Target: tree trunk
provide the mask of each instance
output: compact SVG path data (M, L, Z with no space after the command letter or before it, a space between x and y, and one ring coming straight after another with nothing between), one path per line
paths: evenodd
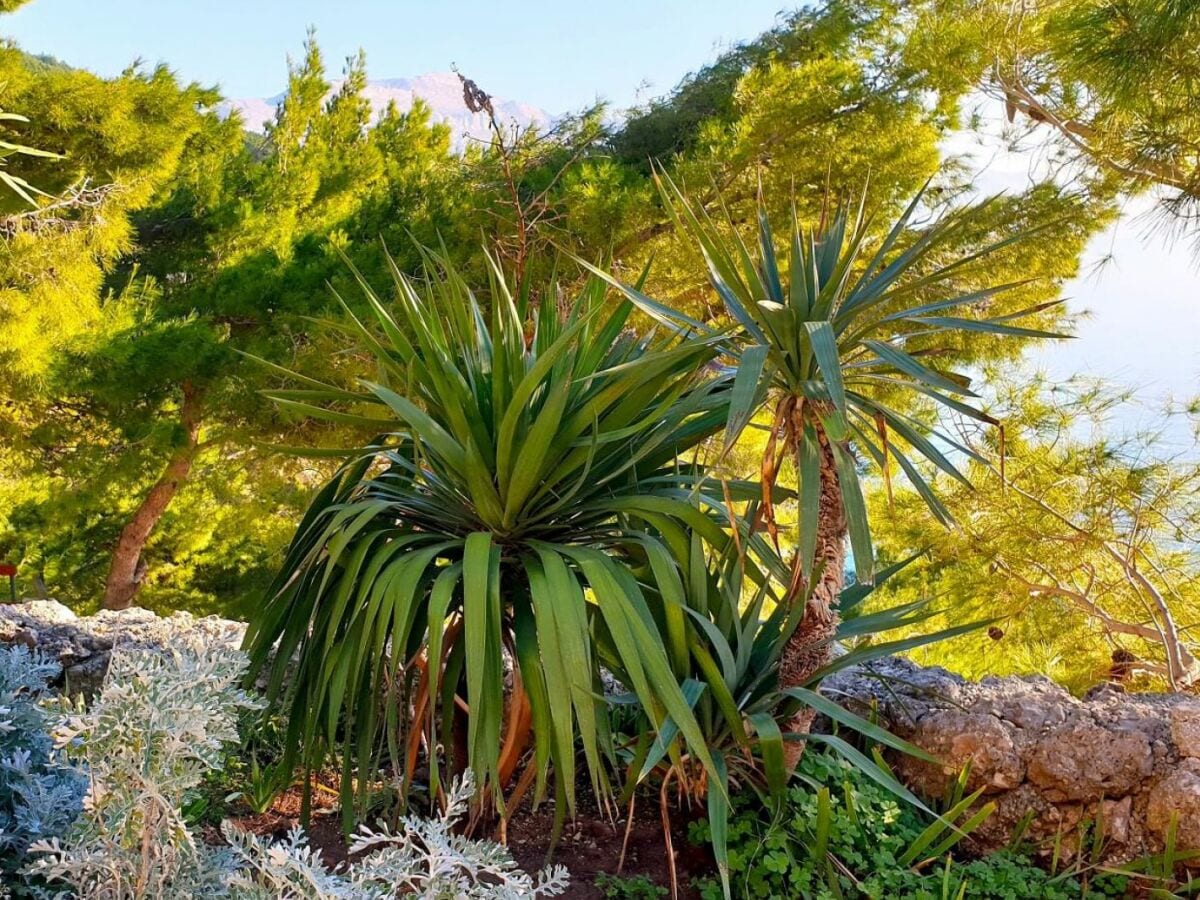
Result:
M184 443L173 452L162 474L143 500L130 520L122 530L110 564L102 606L106 609L125 609L130 606L144 576L141 555L149 537L190 471L197 450L200 415L200 395L189 382L183 386L183 400L180 410L180 421L184 434Z
M781 688L801 686L819 669L831 659L833 637L839 622L837 604L843 587L846 552L847 522L841 496L835 458L824 432L818 429L821 457L817 536L813 570L818 575L802 620L786 646L780 660L779 679ZM816 711L804 706L788 723L787 730L791 732L808 732ZM803 753L805 741L790 741L785 744L785 761L788 771L793 771ZM801 578L796 580L798 588L794 597L802 597L808 587ZM798 555L793 565L800 567Z

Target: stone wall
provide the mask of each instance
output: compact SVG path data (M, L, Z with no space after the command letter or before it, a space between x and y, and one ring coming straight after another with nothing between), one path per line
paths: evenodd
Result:
M1084 825L1100 822L1105 835L1104 858L1117 863L1162 850L1165 832L1176 817L1178 850L1200 850L1200 699L1187 695L1124 694L1108 687L1079 700L1045 678L990 678L973 683L940 668L924 668L899 657L841 671L825 681L822 690L830 698L862 714L874 708L885 725L944 762L938 766L900 755L893 760L900 777L913 789L935 799L969 762L969 789L984 788L983 802L995 802L997 810L973 837L980 851L1005 846L1017 825L1032 811L1027 837L1051 841L1061 834L1060 846L1070 854ZM20 642L40 649L62 662L66 690L90 694L100 684L113 646L163 648L192 637L239 646L246 626L214 617L198 618L182 612L164 618L138 608L80 618L55 601L35 601L16 605L0 604L0 643Z
M1200 699L1186 694L1127 694L1106 686L1079 700L1046 678L989 678L973 683L940 668L923 668L905 659L893 658L839 672L824 683L822 692L860 714L873 707L889 728L944 762L940 766L900 755L894 761L901 779L918 793L938 798L969 762L969 790L984 789L983 802L995 802L997 809L975 836L980 850L1002 847L1032 810L1027 836L1052 843L1058 834L1065 854L1075 852L1082 827L1103 829L1103 861L1116 863L1159 852L1173 817L1177 820L1176 848L1200 851Z
M163 618L150 611L135 607L120 611L102 611L92 616L80 617L56 600L39 600L16 604L0 604L0 643L22 643L59 661L63 668L62 687L71 694L92 695L99 686L107 669L109 657L114 646L142 649L168 648L188 638L240 647L246 624L221 619L214 616L198 618L182 611Z

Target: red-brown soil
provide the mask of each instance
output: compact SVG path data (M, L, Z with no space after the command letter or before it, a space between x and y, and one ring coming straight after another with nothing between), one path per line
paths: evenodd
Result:
M567 866L571 876L571 886L563 896L575 900L602 898L604 894L593 884L598 874L617 874L627 823L624 817L613 823L593 810L581 809L575 821L566 823L559 843L549 861ZM642 875L659 886L669 886L668 857L657 803L646 799L635 810L621 875L628 877ZM517 814L508 829L508 845L515 859L527 870L539 869L546 861L554 817L552 807L545 805L533 813L527 808ZM699 897L691 881L713 875L713 862L707 850L691 844L686 838L688 815L677 811L673 816L672 840L681 899Z
M543 803L536 811L524 806L508 824L507 843L515 859L526 871L536 871L548 862L567 866L572 881L564 897L570 900L593 900L604 896L594 882L600 873L617 875L627 822L623 816L614 822L590 804L581 808L575 820L566 822L556 848L550 845L554 823L553 803ZM621 875L628 877L640 875L665 888L669 885L669 864L656 798L645 798L635 808ZM688 812L674 811L672 834L681 899L699 897L691 882L714 874L710 852L687 841ZM233 816L235 826L265 837L282 838L300 819L300 790L297 786L281 795L266 813ZM310 845L319 850L328 866L337 866L349 858L339 816L332 808L322 808L322 792L314 792L314 810L307 833Z

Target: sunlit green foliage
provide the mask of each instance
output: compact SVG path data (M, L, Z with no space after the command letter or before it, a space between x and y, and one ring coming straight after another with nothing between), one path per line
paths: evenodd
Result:
M261 589L288 530L279 508L294 508L309 478L302 468L245 452L251 439L288 427L247 388L235 347L289 359L298 345L323 358L295 316L320 312L329 302L322 285L337 265L326 238L339 223L356 215L369 200L397 213L399 201L427 206L430 192L423 189L436 162L449 160L446 129L429 127L427 109L385 116L380 128L364 135L367 113L356 93L364 84L361 63L352 62L345 90L325 104L326 81L314 44L302 65L293 69L288 103L268 136L269 156L248 143L236 119L223 122L195 108L213 97L178 87L164 71L111 83L69 70L52 74L71 103L91 102L128 116L141 109L136 128L118 121L93 125L99 146L87 145L81 128L64 148L73 179L89 179L104 205L92 211L90 194L70 207L71 224L48 236L45 214L30 217L27 240L41 277L7 308L16 334L37 332L11 364L32 376L8 379L7 393L24 401L13 408L6 552L64 599L98 602L116 536L184 440L179 420L184 385L198 397L200 427L186 483L145 546L146 602L203 609L218 595L238 597ZM145 99L120 94L152 88L174 99L177 118L159 123ZM156 167L142 176L133 166L135 149ZM43 101L47 130L61 120ZM171 150L163 150L155 127L172 136ZM390 173L391 196L379 196L385 171ZM60 325L42 320L59 312L72 318ZM80 241L96 245L91 257L79 255ZM84 80L93 96L80 96L78 81ZM119 171L121 180L107 185L100 180ZM322 132L324 141L305 140L310 131ZM28 177L52 183L40 169ZM62 254L63 267L45 254Z
M891 512L880 490L871 498L885 555L900 557L929 547L928 563L913 566L880 593L889 602L931 596L945 611L946 622L995 618L994 627L916 652L919 661L941 664L975 678L990 674L1048 674L1079 692L1109 678L1144 687L1186 686L1197 678L1195 629L1200 620L1200 578L1194 546L1200 511L1196 504L1200 475L1194 453L1174 458L1158 446L1159 434L1114 434L1110 415L1126 397L1087 382L1050 387L1032 376L1027 383L1001 382L992 412L1007 422L1005 481L995 462L966 464L974 491L939 478L939 495L959 524L955 530L932 528L915 512L922 501L909 491L898 492ZM964 427L960 437L967 444L994 455L998 436Z
M30 116L30 123L12 127L20 141L63 156L9 159L9 170L52 197L41 197L42 213L30 209L26 199L6 193L0 201L6 250L0 275L0 318L6 341L0 352L0 373L26 390L48 375L57 347L88 330L106 327L101 304L105 274L134 244L129 212L139 207L173 170L188 136L197 126L194 106L213 97L193 88L182 88L164 68L147 73L133 72L109 82L81 70L37 67L19 50L0 47L0 79L6 108ZM119 185L110 181L116 172L122 173Z
M111 465L117 462L122 474L118 497L131 489L130 461L115 454L120 431L97 408L122 403L153 385L119 379L119 396L83 392L83 385L99 372L80 371L78 356L88 346L99 346L134 327L156 295L152 285L116 280L116 265L136 245L130 213L145 203L174 170L190 135L200 127L196 104L212 102L212 93L181 87L166 70L132 71L108 82L86 72L33 60L13 48L2 48L0 55L5 102L36 113L21 129L22 141L59 152L62 158L13 158L9 169L47 194L34 210L21 198L6 195L2 227L6 253L0 266L0 323L5 338L0 352L0 428L0 502L8 519L1 554L15 562L29 560L28 541L36 541L35 553L54 555L55 534L90 529L95 511L81 495L113 487ZM84 570L103 564L105 541L87 548ZM64 587L76 583L79 570L64 572L52 566L47 574L66 575ZM24 517L45 524L23 534L15 524ZM138 452L150 451L145 432Z
M820 538L821 486L828 476L837 483L859 581L870 581L874 571L872 543L853 446L887 475L894 460L944 525L951 519L910 458L929 462L961 481L961 472L934 443L948 439L935 433L931 442L922 423L907 414L922 403L998 425L974 406L969 377L946 367L964 337L1045 338L1055 334L1030 327L1046 309L1041 304L997 317L993 300L1026 283L982 284L971 266L1007 246L1033 240L1036 233L1018 230L963 257L952 254L961 231L982 232L974 217L986 213L989 202L961 209L920 230L910 224L924 194L919 193L879 240L874 223L864 213L865 199L833 209L820 228L806 232L796 220L788 237L775 240L764 203L759 207L757 244L744 242L731 222L722 223L734 238L726 241L717 225L665 179L664 195L675 221L701 246L712 287L738 325L730 352L737 357L737 395L730 408L724 446L731 447L760 407L774 408L767 455L763 463L764 487L771 485L782 465L793 464L800 496L799 569L810 578ZM630 298L665 323L688 323L681 314L630 290ZM766 525L774 531L773 515L767 508Z
M1200 8L1193 3L1152 0L1041 0L1016 7L1006 2L978 3L963 19L982 31L983 63L987 70L986 87L1006 109L1009 119L1057 141L1063 158L1081 160L1097 179L1130 194L1157 186L1164 211L1178 218L1183 230L1195 235L1200 187L1200 151L1194 137L1200 125L1200 106L1196 100L1196 85L1200 75Z

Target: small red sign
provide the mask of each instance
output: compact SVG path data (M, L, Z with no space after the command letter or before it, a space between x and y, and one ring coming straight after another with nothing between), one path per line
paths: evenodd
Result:
M0 577L15 577L17 573L17 568L15 565L5 564L0 564Z

